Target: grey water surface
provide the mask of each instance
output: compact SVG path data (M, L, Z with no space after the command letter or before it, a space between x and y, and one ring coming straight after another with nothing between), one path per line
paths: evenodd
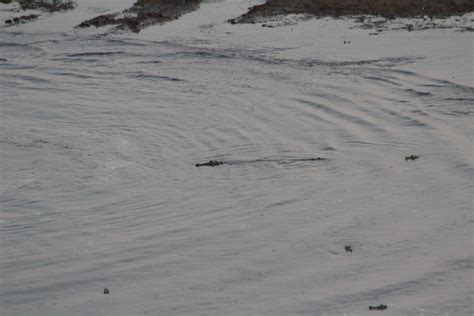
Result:
M417 59L409 57L340 62L315 58L286 58L278 49L194 45L180 42L146 40L109 33L0 31L0 213L0 315L319 315L366 314L369 305L388 304L384 315L471 315L473 310L472 195L472 119L474 88L428 77L397 67ZM196 168L194 164L214 160L235 162L210 168ZM405 161L404 156L419 154L419 160ZM351 254L344 250L346 244L354 248Z

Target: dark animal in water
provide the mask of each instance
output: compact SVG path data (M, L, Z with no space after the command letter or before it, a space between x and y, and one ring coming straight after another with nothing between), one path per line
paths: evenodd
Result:
M348 252L352 253L353 251L353 247L349 245L346 245L345 247L345 251Z
M411 156L406 156L405 159L405 161L411 160L415 160L419 158L419 156L415 155L409 155Z
M195 164L195 167L202 167L206 166L209 167L213 167L225 164L228 165L238 165L247 164L260 163L271 162L281 164L287 164L299 162L318 161L322 161L327 160L326 158L319 157L315 158L304 158L282 159L266 159L244 160L237 160L225 161L211 160L207 162L203 163L199 163Z
M195 167L202 167L206 166L209 167L213 167L221 165L225 164L223 163L225 162L214 160L210 160L209 162L203 163L199 163L195 164Z

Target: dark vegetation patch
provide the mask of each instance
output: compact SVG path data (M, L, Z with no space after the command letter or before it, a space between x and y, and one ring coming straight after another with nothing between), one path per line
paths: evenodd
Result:
M101 15L92 19L85 21L77 26L81 28L93 27L100 27L114 25L121 29L131 30L133 32L138 32L148 26L156 24L162 24L177 19L184 14L191 12L197 9L202 0L138 0L132 7L119 13Z
M10 3L17 2L22 10L40 10L49 12L53 12L70 10L74 9L76 5L75 1L69 0L0 0L1 3Z
M360 15L372 15L381 16L387 18L393 18L400 17L405 18L431 16L444 18L454 15L460 15L474 11L474 0L366 0L268 0L265 4L252 7L247 13L228 22L233 23L257 23L265 21L272 17L290 14L310 14L317 17L329 16L336 17Z
M18 3L21 10L38 10L51 13L54 12L65 11L75 9L76 5L75 1L69 0L10 0L0 0L0 3L6 3L6 4L15 2ZM20 16L5 20L4 23L8 26L16 25L31 22L37 19L41 15L35 14L26 15Z

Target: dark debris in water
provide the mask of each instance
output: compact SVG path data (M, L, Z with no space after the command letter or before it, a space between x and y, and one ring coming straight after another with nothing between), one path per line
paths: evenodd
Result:
M411 156L406 156L405 159L405 161L414 160L412 161L419 159L419 156L415 155L409 155Z
M381 304L377 306L369 306L369 310L380 311L386 310L388 308L387 305Z
M104 288L103 292L104 294L105 295L110 294L110 290L108 288Z
M346 245L345 247L345 251L349 253L352 253L353 251L353 247L349 245Z

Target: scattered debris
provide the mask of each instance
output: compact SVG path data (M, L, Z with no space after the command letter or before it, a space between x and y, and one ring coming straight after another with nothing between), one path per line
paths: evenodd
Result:
M349 253L352 253L353 251L353 247L349 245L346 245L345 247L345 251Z
M388 308L387 305L381 304L377 306L369 306L369 310L377 310L382 311L387 309Z
M411 156L406 156L405 159L405 161L411 160L415 160L419 159L419 156L415 155L409 155Z
M221 165L225 164L223 163L225 162L214 160L210 160L209 162L203 163L199 163L195 164L195 167L205 167L203 166L213 167Z
M103 292L105 296L106 295L111 293L110 292L108 288L104 288Z

